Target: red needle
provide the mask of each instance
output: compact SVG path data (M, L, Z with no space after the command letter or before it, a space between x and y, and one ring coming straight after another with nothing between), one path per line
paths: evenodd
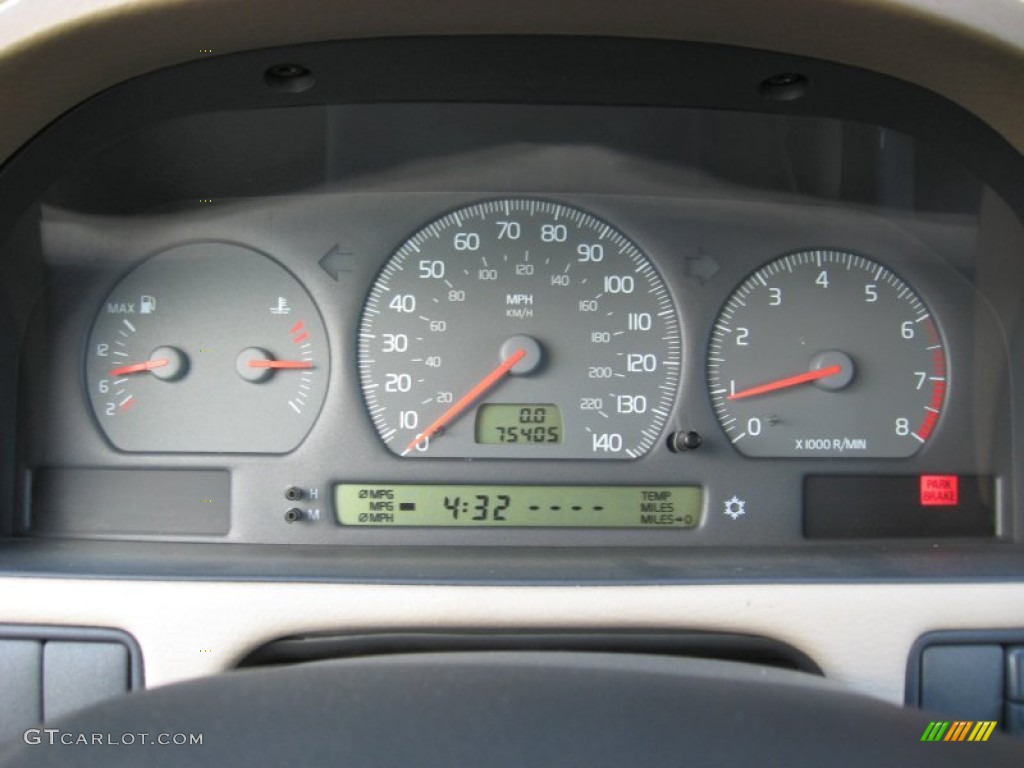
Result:
M144 372L169 365L169 361L165 358L159 358L141 363L131 364L116 368L111 370L108 375L112 377L116 377L129 374Z
M733 400L745 398L778 390L829 377L838 374L843 370L839 364L784 378L736 392L728 396L726 400Z
M451 422L479 397L492 387L520 361L527 353L525 349L520 348L515 351L456 402L426 429L414 438L406 447L401 455L405 456L421 443Z
M255 359L248 361L247 365L251 368L264 369L311 369L314 364L310 361L297 361L277 360Z

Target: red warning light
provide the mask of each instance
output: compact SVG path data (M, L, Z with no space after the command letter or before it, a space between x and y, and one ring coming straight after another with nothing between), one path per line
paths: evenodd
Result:
M920 504L924 506L954 506L958 504L958 477L954 475L921 475L920 480Z

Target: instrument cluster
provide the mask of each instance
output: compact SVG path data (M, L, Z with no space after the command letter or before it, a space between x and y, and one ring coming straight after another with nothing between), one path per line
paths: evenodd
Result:
M49 286L26 342L26 357L21 446L26 533L91 538L222 540L250 543L714 546L789 545L820 539L998 537L1012 491L1012 451L999 414L1011 409L1004 315L987 300L989 274L1009 275L1005 253L978 248L980 186L947 211L928 186L846 191L829 179L778 177L746 164L743 141L767 147L763 133L838 136L836 161L851 174L867 159L881 168L923 156L913 143L882 128L817 120L665 109L459 105L328 107L328 125L343 131L347 142L328 141L332 184L166 203L117 213L84 197L95 181L85 174L64 184L37 216ZM655 143L592 136L594 119L625 126L627 116L659 138ZM698 139L709 125L730 127L732 143L689 156L672 142ZM136 515L139 472L160 492ZM409 144L416 131L447 137L445 150ZM777 162L793 171L805 161L794 143ZM842 154L856 140L868 148L852 159ZM533 143L510 139L540 129ZM101 153L96 173L115 164Z

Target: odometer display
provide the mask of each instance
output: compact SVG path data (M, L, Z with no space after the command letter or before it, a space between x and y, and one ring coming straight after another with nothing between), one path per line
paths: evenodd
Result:
M387 260L364 305L359 342L360 377L368 411L384 444L402 457L476 457L636 459L656 445L674 403L681 365L680 327L672 300L659 274L639 247L610 224L569 205L531 199L508 199L480 203L456 210L423 226ZM520 423L521 408L544 408L542 423Z
M684 486L623 487L619 486L536 486L367 484L338 484L335 488L336 517L339 523L350 526L479 527L644 528L693 528L699 524L703 500L700 487Z
M912 456L929 440L937 427L947 392L949 372L944 344L935 318L914 290L885 266L859 255L833 250L809 250L782 257L759 269L735 290L716 320L708 350L708 383L716 415L730 441L744 455L768 457L891 458Z
M539 405L535 404L484 404L477 408L475 434L476 443L493 444L510 444L531 445L549 443L560 443L562 439L562 420L560 410L552 404Z

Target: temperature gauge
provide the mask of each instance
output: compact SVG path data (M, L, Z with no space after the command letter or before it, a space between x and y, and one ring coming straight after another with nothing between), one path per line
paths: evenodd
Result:
M329 371L324 325L309 295L290 273L263 254L241 246L224 243L192 243L161 252L130 272L113 290L100 309L89 340L86 379L91 403L102 430L117 448L128 451L284 453L295 448L311 428L322 406Z

